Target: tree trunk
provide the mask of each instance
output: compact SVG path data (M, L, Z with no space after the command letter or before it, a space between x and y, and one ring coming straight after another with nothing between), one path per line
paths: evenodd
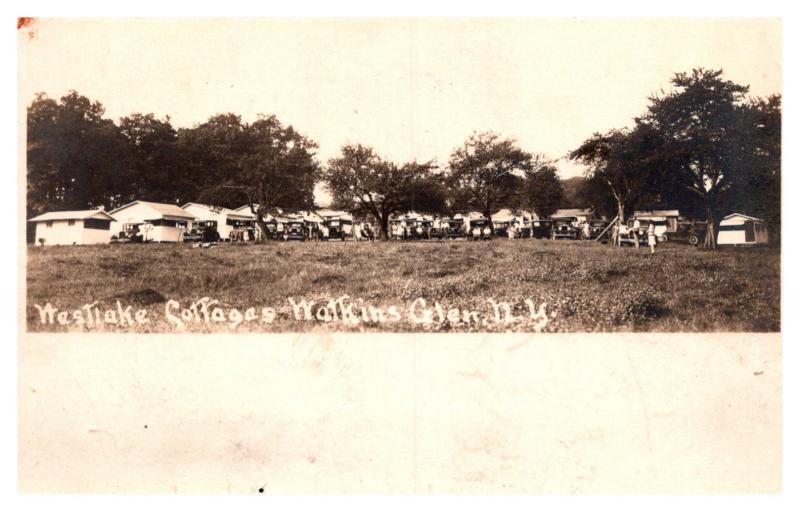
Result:
M716 236L715 221L711 207L707 204L706 211L707 215L706 224L706 235L704 245L705 248L713 250L717 250Z
M258 227L262 234L261 238L263 242L264 241L270 241L269 231L261 216L258 214L256 214L256 223Z
M621 247L622 245L621 240L621 227L626 223L625 214L625 206L622 201L618 200L618 222L616 232L616 238L614 241L614 245Z
M488 208L482 212L487 219L490 230L491 235L493 238L495 234L495 230L493 222L491 216L491 210L492 209Z
M389 213L385 213L380 216L380 237L382 241L389 241L389 230L388 226L389 222Z

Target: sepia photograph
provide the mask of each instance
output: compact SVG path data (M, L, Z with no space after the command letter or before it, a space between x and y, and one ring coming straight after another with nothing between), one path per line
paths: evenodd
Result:
M17 19L19 209L18 486L20 493L337 493L657 493L776 493L782 490L782 229L782 168L783 22L782 18L637 17L151 18L22 17Z
M30 331L254 332L333 331L713 332L720 331L776 332L780 330L781 79L780 24L769 20L700 20L670 21L360 20L159 21L30 19L19 22L26 119L27 327ZM644 39L624 60L611 46ZM212 46L206 36L230 33L237 37ZM81 58L73 63L63 56L81 47ZM561 40L558 53L542 43ZM159 40L169 23L169 45ZM133 39L138 51L123 53Z

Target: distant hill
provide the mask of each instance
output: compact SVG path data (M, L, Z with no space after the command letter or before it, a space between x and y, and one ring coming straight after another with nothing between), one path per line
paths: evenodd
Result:
M586 178L582 176L577 176L561 180L564 190L564 197L562 206L567 207L582 207L587 205L581 203L580 199L578 197L579 191Z

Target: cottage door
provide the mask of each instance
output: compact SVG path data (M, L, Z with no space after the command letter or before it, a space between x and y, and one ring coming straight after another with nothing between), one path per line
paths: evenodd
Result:
M745 242L751 243L755 241L755 224L753 220L748 220L744 222L745 232Z

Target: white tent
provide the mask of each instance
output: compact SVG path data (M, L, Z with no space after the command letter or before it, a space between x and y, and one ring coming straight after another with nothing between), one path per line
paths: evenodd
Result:
M102 210L82 210L78 211L61 211L45 213L28 220L36 225L35 241L43 245L84 245L109 243L112 235L111 227L114 217Z
M765 222L761 219L738 213L734 213L727 216L720 222L719 231L717 238L717 245L747 245L766 244L769 240L767 227Z

